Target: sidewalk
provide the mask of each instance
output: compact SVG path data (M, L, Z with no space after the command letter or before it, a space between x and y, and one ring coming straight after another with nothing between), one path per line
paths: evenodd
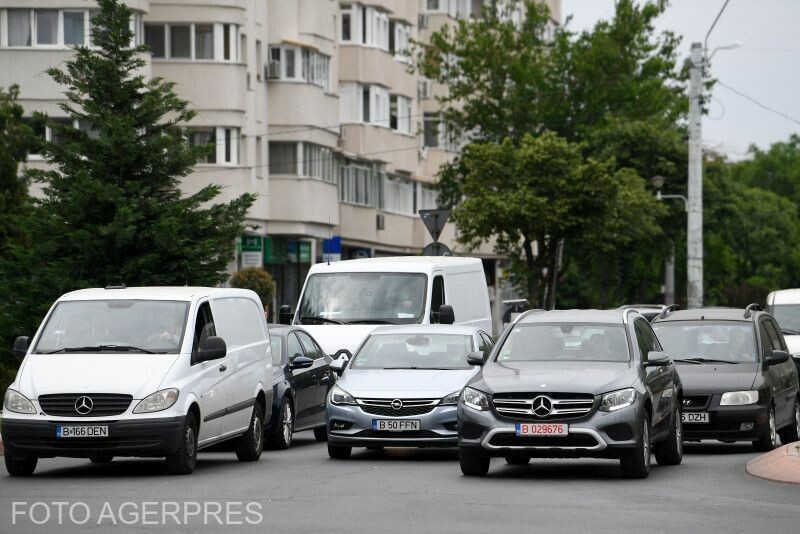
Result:
M786 445L782 445L775 450L757 457L751 460L747 463L746 470L752 476L776 482L796 484L800 484L800 441Z

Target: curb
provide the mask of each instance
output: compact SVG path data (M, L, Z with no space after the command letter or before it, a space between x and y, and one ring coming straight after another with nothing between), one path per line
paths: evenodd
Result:
M772 451L759 456L749 461L746 466L747 473L755 477L764 479L769 481L800 485L800 442L795 442L787 445L783 445Z

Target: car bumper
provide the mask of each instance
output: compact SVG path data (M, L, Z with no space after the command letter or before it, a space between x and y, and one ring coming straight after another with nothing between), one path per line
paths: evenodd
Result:
M709 423L684 423L683 430L684 439L688 441L707 439L711 439L723 441L748 441L755 440L769 431L769 414L768 407L763 405L737 406L720 406L712 400L712 406L706 409L685 411L687 413L705 412L709 414Z
M2 426L2 437L6 455L19 456L54 457L68 457L85 458L98 455L150 457L164 457L177 451L185 416L177 416L168 418L151 418L140 420L75 422L71 421L29 421L22 419L4 419ZM108 437L100 438L56 438L56 429L57 425L88 426L108 426Z
M328 439L330 444L343 446L364 447L455 447L458 442L456 406L435 406L432 411L425 414L405 417L387 417L367 413L358 406L337 406L329 403L327 411ZM420 431L393 432L373 430L373 422L376 419L420 420Z
M613 412L596 411L579 419L554 420L546 422L569 424L568 436L526 437L516 437L516 423L529 423L533 421L516 420L497 415L493 410L479 411L460 405L458 413L459 419L459 447L484 456L505 457L515 455L545 458L622 458L638 445L639 435L640 407L635 405Z

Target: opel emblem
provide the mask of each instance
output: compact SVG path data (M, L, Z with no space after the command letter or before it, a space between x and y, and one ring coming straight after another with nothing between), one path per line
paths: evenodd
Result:
M93 402L90 397L86 396L80 396L76 401L74 406L77 413L83 415L87 415L92 411L93 407Z
M549 397L542 395L535 397L532 401L531 406L531 410L534 415L541 418L548 416L553 410L553 405L552 401Z
M390 406L395 410L401 410L403 407L403 403L401 399L394 399L393 401L392 399Z

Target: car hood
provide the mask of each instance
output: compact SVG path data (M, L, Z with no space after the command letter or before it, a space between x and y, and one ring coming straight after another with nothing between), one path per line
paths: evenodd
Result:
M677 368L683 386L684 394L688 395L695 394L713 394L734 391L752 390L758 371L758 365L742 363L738 364L684 364L678 363Z
M374 324L370 325L332 325L302 325L303 329L310 333L313 338L319 343L325 353L332 356L341 349L345 349L354 354L365 338L376 328L381 325Z
M17 384L22 393L32 399L44 394L69 393L109 393L130 394L135 399L140 399L158 390L161 383L169 370L179 358L179 354L126 354L104 353L100 354L32 354L27 356Z
M791 355L800 354L800 335L785 335L784 337L787 344L788 350Z
M477 373L479 368L475 368L460 370L364 370L348 368L336 384L357 398L439 398L462 389L469 379Z
M589 362L585 361L563 362L491 362L486 364L479 375L472 380L470 385L489 393L524 392L561 392L599 394L632 386L637 376L637 370L628 362Z

